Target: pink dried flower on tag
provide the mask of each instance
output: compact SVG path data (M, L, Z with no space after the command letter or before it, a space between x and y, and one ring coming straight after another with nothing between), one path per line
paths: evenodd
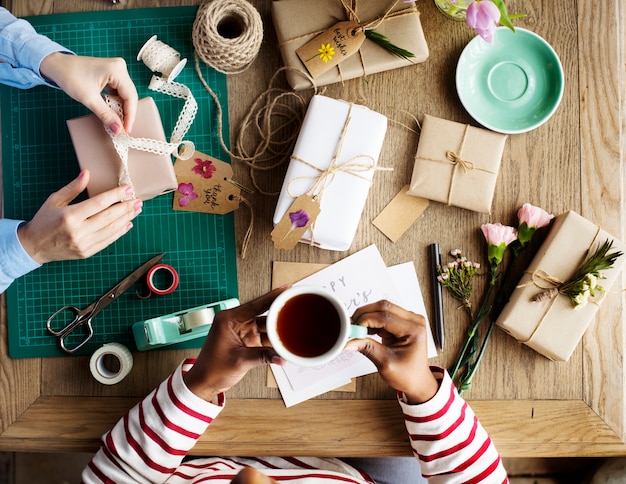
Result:
M217 169L211 160L204 160L200 158L195 158L194 161L197 164L192 169L193 172L200 175L204 178L211 178L213 174Z
M179 206L184 207L188 205L191 200L198 198L198 194L194 192L194 187L192 183L180 183L178 187L178 191L183 195L179 200Z

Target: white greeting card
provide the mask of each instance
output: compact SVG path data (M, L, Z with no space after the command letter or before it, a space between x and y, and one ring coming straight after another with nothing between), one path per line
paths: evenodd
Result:
M412 261L387 268L375 244L364 249L298 282L294 285L304 284L322 286L334 292L344 303L350 315L359 307L382 299L386 299L416 313L427 317L415 269ZM291 406L346 384L353 378L375 372L376 368L368 358L359 353L350 353L344 352L331 362L320 367L306 368L289 363L284 366L271 365L272 370L286 406ZM430 358L437 355L429 325L427 325L429 334L428 341L428 354Z

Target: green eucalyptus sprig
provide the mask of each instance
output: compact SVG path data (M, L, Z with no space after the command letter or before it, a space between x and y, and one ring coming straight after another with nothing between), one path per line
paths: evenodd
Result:
M598 284L598 280L603 278L601 271L612 268L616 259L622 255L622 251L617 251L609 253L613 245L613 241L607 239L602 245L598 246L596 250L592 252L590 248L587 252L585 259L575 272L573 276L566 281L562 282L548 276L541 278L555 285L552 287L544 289L531 299L534 303L555 297L559 294L561 294L569 298L575 309L579 309L585 306L589 300L595 296L597 292L601 292L605 289Z

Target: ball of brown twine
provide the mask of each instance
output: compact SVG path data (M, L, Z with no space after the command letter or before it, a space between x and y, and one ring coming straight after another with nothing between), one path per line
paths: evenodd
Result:
M258 54L263 38L263 26L260 14L252 5L245 0L214 0L203 3L199 8L193 25L192 36L195 52L204 62L218 71L225 74L236 74L246 70Z

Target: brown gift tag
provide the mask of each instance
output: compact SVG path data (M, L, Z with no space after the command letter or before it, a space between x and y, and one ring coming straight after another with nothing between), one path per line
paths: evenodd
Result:
M173 210L218 214L226 214L238 208L240 199L240 188L232 181L233 171L231 165L203 153L197 151L187 160L177 159L174 165L174 169L178 183L178 187L174 195Z
M372 222L385 236L395 243L427 208L430 202L427 199L415 196L407 195L409 185L406 185L392 200Z
M336 24L296 50L296 53L314 79L322 75L336 66L344 60L358 52L365 39L365 35L363 31L356 22L348 21L344 21Z
M315 197L305 194L297 197L276 226L271 233L275 248L284 249L293 249L304 234L315 221L321 211L319 200Z

